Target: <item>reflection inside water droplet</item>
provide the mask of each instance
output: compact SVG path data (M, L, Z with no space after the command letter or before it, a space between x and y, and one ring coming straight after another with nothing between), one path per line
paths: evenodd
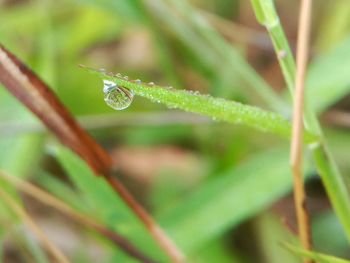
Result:
M104 99L107 105L116 110L122 110L128 107L132 102L134 95L133 91L123 87L119 87L117 84L112 81L108 80L103 80L104 85L103 89L104 95Z

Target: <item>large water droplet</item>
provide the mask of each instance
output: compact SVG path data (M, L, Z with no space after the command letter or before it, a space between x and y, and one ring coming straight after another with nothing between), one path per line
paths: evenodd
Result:
M116 110L122 110L128 107L132 102L134 95L133 91L123 87L119 87L117 84L112 81L108 80L103 80L104 85L103 89L104 95L104 99L107 105Z

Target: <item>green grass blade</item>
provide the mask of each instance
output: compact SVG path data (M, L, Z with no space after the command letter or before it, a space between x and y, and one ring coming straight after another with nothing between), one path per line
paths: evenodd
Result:
M339 100L348 94L350 90L350 76L349 72L350 64L350 37L348 37L332 50L326 54L322 55L313 62L308 73L307 86L306 92L307 100L310 104L310 108L314 110L315 112L320 113Z
M312 259L319 263L350 263L350 261L332 256L315 252L308 251L295 246L290 244L285 243L282 245L292 252L304 258L308 259Z
M254 106L246 105L233 101L226 100L221 98L215 98L208 95L202 95L197 92L162 87L152 84L141 83L138 81L130 81L121 76L116 75L109 73L100 72L90 69L90 71L96 72L100 77L114 81L117 85L131 90L137 95L147 98L154 102L164 104L170 108L177 108L186 111L196 113L210 117L215 120L244 125L264 132L268 132L289 139L291 130L289 121L279 114L263 110ZM311 142L317 139L311 134L307 133L304 140Z
M95 175L86 164L85 162L72 152L63 146L59 146L56 153L57 158L60 163L68 174L70 178L79 190L85 202L81 204L82 206L87 205L93 218L97 218L110 227L131 240L135 245L147 255L149 254L152 258L163 259L163 262L167 262L164 255L149 235L144 226L129 208L101 177Z
M81 0L78 2L82 2L86 4L90 4L107 10L112 10L117 11L117 15L122 17L131 21L139 21L143 19L143 15L142 10L139 10L139 4L140 0L119 1L103 0Z
M163 216L160 216L160 220L177 243L181 245L184 250L189 252L195 250L205 243L220 236L228 230L248 218L258 213L289 191L292 187L291 177L289 169L288 151L285 147L277 150L273 150L259 154L242 164L210 181L187 198L171 211Z
M325 186L328 195L341 223L344 228L349 241L350 239L350 226L349 222L350 214L350 198L348 190L344 181L331 155L326 152L326 147L319 144L316 144L312 151L315 162L319 173Z
M327 12L323 16L320 22L316 41L315 42L315 51L324 51L331 50L338 43L339 43L347 37L349 33L349 29L350 21L349 19L350 15L350 6L348 0L341 0L324 5Z
M294 85L295 69L295 65L294 58L284 32L280 23L280 20L276 12L273 0L267 0L263 1L259 0L251 0L257 19L263 26L265 26L269 33L272 41L286 82L290 92L293 93Z

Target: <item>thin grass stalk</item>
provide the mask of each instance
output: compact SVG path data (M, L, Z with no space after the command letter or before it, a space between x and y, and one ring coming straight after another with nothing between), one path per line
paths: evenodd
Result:
M308 144L314 158L317 170L325 186L328 195L335 211L345 230L348 239L350 242L350 195L344 179L340 173L332 155L329 151L320 126L315 113L310 110L307 103L304 104L304 118L305 130L316 135L319 139L315 142ZM272 34L270 29L271 27L275 28L279 27L278 31L283 33L283 29L281 25L272 0L251 0L258 21L267 28L273 43L279 43L279 46L275 45L275 51L278 59L280 55L280 50L290 50L289 45L284 33L282 34ZM287 62L294 57L288 52L284 55L284 59L279 59L283 74L292 96L294 96L294 87L295 67L292 67L296 63ZM293 78L292 86L289 83L291 78ZM273 21L278 21L278 23L273 23ZM290 57L288 61L286 56Z
M69 261L61 251L47 238L45 234L37 225L31 218L23 208L19 206L15 200L1 188L0 189L0 196L3 201L12 209L17 216L22 219L25 224L29 227L36 236L38 239L42 244L57 261L59 263L69 263Z
M282 72L290 92L293 96L294 85L295 71L295 64L292 52L285 35L278 16L274 7L273 1L271 0L264 1L258 0L251 0L254 11L257 18L258 22L265 26L270 36L272 43L273 43Z
M140 251L130 242L125 238L114 231L108 229L94 220L87 216L83 214L76 211L68 205L47 192L32 184L17 177L9 175L5 172L0 170L0 177L1 177L12 184L18 189L34 198L40 202L50 206L58 210L62 213L66 215L80 224L84 225L93 229L114 243L132 257L133 257L144 263L154 263L157 262L151 259L146 256Z
M303 115L304 101L305 79L309 54L309 49L310 27L311 22L312 0L304 0L301 2L298 33L297 52L297 60L295 89L295 93L293 113L292 140L291 141L291 163L294 182L294 202L297 216L299 237L302 245L306 250L312 250L312 242L310 224L309 215L307 210L306 197L304 186L302 165L303 155ZM311 263L311 260L307 259L304 263Z

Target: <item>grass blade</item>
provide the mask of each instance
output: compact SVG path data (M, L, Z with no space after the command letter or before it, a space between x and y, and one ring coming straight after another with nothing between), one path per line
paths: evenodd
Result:
M307 100L310 104L310 108L313 109L316 113L320 113L348 94L350 90L350 75L348 71L350 67L350 37L348 37L332 50L320 56L312 63L308 74L306 95Z
M258 130L271 133L286 138L290 138L291 129L289 121L279 114L263 110L253 106L241 104L242 103L227 100L220 98L215 98L208 95L202 95L197 92L183 90L179 90L157 86L152 83L141 83L138 81L130 81L117 74L101 72L93 69L88 69L97 74L102 78L111 80L119 86L132 90L135 94L146 98L157 103L162 103L171 108L177 108L186 111L196 113L210 117L215 120L244 125ZM305 140L309 143L315 141L316 138L310 133L305 133Z
M289 170L288 151L286 148L281 148L259 154L242 164L210 181L187 198L171 211L159 217L161 221L179 244L181 244L185 251L192 251L198 248L206 242L218 237L230 228L235 226L244 220L254 215L265 208L292 188L292 182Z
M289 244L285 243L282 245L292 252L304 258L314 260L319 263L350 263L350 261L332 256L315 252L311 252L300 248L296 246Z
M153 241L139 219L133 214L131 209L127 206L119 196L115 194L106 182L95 176L91 170L80 158L64 147L59 147L56 152L57 159L66 171L68 175L79 191L83 198L84 203L88 205L89 212L94 214L102 222L116 231L134 242L141 251L150 255L155 258L165 260L164 256Z
M272 0L263 1L257 0L251 0L252 5L254 9L257 19L263 26L265 26L269 33L272 41L285 79L290 92L293 93L294 87L295 65L294 58L283 30L278 16L275 9L274 4Z

